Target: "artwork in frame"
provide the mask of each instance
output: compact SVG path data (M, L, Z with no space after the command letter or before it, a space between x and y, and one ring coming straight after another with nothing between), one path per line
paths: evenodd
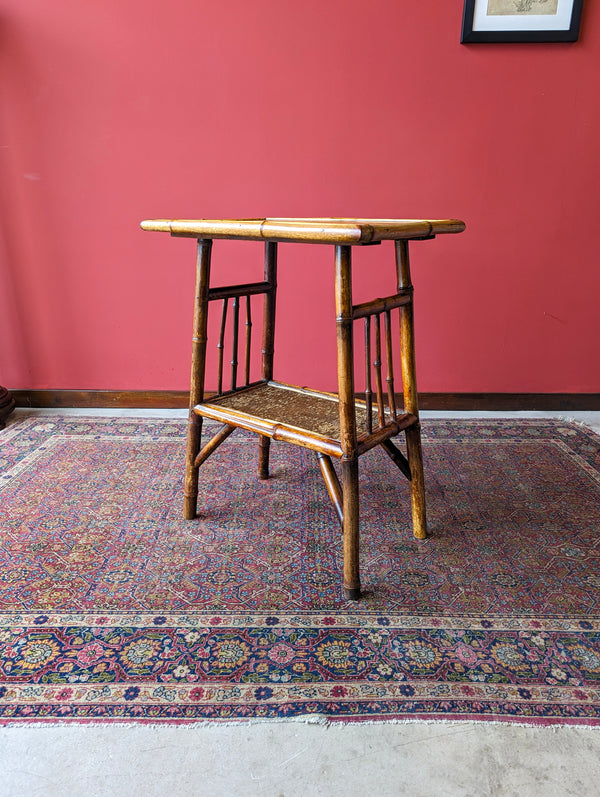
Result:
M583 0L465 0L461 38L461 43L496 42L575 42L578 37Z

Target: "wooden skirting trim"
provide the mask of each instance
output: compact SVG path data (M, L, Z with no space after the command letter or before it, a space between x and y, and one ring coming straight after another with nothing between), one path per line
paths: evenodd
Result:
M86 391L74 390L10 390L18 407L57 408L151 408L167 409L187 408L189 401L189 391L121 391L99 390Z
M600 411L600 393L419 393L419 403L421 410L510 411L534 410L543 411ZM189 395L188 391L112 391L108 390L92 391L68 390L10 390L17 407L56 408L132 408L180 409L188 407ZM402 407L402 399L398 396L398 406Z
M600 411L600 393L459 393L455 394L445 393L424 393L419 395L419 406L421 410L510 411Z

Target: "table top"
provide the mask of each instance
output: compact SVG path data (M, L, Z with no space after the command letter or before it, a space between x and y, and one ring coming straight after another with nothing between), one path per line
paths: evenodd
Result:
M319 218L259 218L261 219L181 220L155 219L141 222L142 229L149 231L169 232L172 236L178 236L211 239L233 239L300 242L342 245L358 245L390 240L429 238L438 234L463 232L466 223L457 219L437 220L413 219Z

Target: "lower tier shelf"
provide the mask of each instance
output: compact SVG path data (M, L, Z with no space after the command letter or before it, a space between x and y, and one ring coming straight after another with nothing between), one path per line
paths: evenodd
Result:
M193 409L197 414L229 425L247 429L272 438L297 444L338 458L342 457L338 399L337 395L325 393L275 382L262 382L225 395L206 400ZM364 401L356 400L355 409L359 454L369 449L417 422L416 418L409 414L400 414L395 419L385 416L383 424L379 425L379 415L376 407L372 408L373 432L367 430L367 406Z

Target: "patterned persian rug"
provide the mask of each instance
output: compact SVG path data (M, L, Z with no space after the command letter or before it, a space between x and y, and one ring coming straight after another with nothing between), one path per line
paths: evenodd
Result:
M0 435L0 721L105 721L193 722L317 716L328 721L432 719L506 720L529 723L600 724L600 439L584 427L555 421L425 421L424 435L430 538L422 543L412 538L407 483L382 451L373 451L361 458L363 601L348 604L341 596L341 533L312 452L282 444L272 446L273 479L261 483L256 477L257 439L238 430L201 469L202 517L189 523L181 519L184 421L38 416L12 421Z

